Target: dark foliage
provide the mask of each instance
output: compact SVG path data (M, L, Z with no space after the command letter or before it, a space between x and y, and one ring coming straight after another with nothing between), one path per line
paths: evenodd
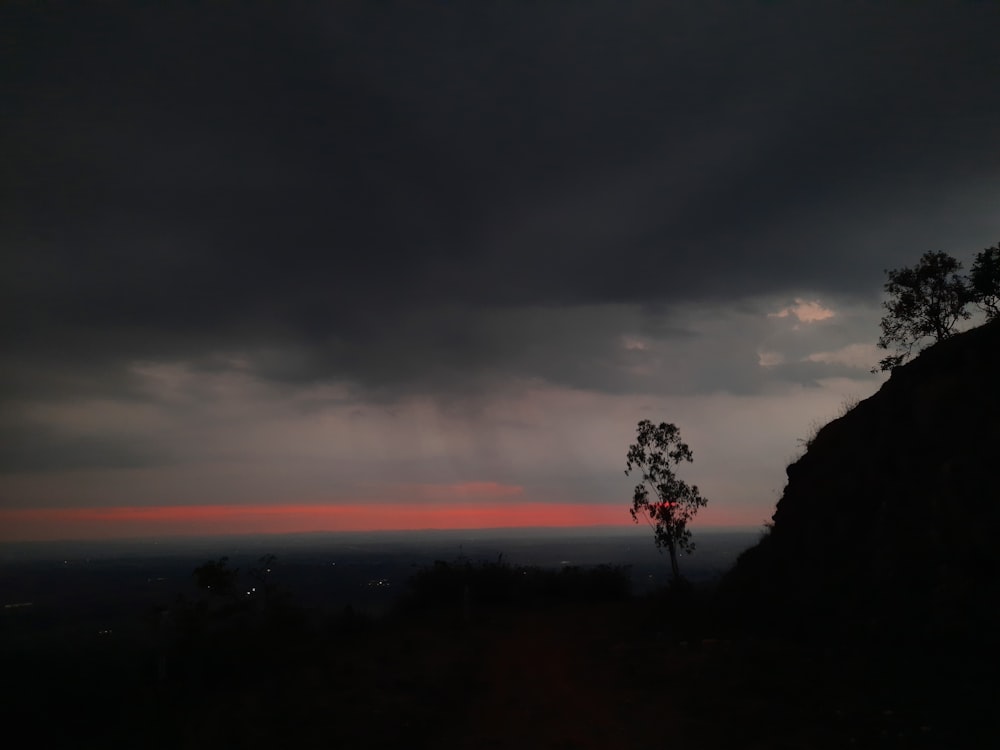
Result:
M687 525L707 502L700 494L697 486L688 484L676 476L674 468L683 461L693 462L693 455L688 445L681 440L679 429L674 424L662 423L655 427L649 419L638 422L636 443L630 445L627 455L626 475L638 470L641 479L634 489L632 507L629 512L636 523L642 517L653 529L657 548L669 550L672 578L675 585L681 581L678 559L679 552L693 552L694 546Z
M924 252L916 266L886 271L888 278L883 288L889 298L882 304L888 313L880 321L881 333L877 347L895 351L881 360L872 372L893 370L923 348L926 342L938 342L954 336L958 323L971 317L968 305L974 302L985 314L988 321L1000 315L1000 245L978 252L968 276L960 274L962 264L945 252Z
M970 270L969 277L972 299L986 315L989 321L1000 316L1000 243L992 247L987 248L978 254Z
M204 589L212 595L218 597L232 598L237 596L236 587L238 579L239 570L228 568L228 557L223 556L217 560L209 560L194 570L193 574L200 589Z
M894 349L895 353L882 359L875 371L887 371L899 366L911 356L913 349L926 340L941 341L953 335L957 323L970 317L967 307L972 298L966 279L959 274L962 264L945 252L926 252L916 266L886 271L888 279L883 287L889 299L882 304L887 312L880 324L882 332L877 345L882 349Z

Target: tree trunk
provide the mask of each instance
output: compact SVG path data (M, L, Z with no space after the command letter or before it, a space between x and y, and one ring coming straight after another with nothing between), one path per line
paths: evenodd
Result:
M670 557L672 576L672 583L675 585L679 584L681 579L680 574L676 546L672 540L668 545L668 549Z

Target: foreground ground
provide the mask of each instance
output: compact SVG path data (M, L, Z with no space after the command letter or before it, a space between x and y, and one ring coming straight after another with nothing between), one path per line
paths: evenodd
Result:
M13 660L5 685L6 726L27 726L46 747L445 748L734 748L955 747L993 734L986 684L956 683L929 663L904 665L830 642L828 649L759 637L734 637L687 618L684 623L668 602L656 599L473 610L461 606L408 613L377 622L346 618L324 632L292 626L235 633L224 629L193 644L172 642L158 649L101 645L82 652L23 653ZM932 696L925 685L948 685Z

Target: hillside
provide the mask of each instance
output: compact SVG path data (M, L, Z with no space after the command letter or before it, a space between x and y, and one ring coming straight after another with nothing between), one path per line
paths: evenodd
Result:
M914 645L946 637L979 640L988 638L998 624L992 607L999 592L1000 548L995 537L1000 525L1000 324L998 320L933 345L913 361L896 369L878 392L820 430L803 456L787 468L788 482L773 517L773 529L760 543L743 554L722 585L722 593L735 612L753 610L767 625L802 632L831 629L881 641Z

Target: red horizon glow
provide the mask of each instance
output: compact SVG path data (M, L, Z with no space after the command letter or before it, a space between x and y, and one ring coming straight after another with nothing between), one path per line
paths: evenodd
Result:
M134 537L285 533L328 531L401 531L542 527L633 526L626 507L621 504L554 504L520 502L490 505L374 503L364 504L315 504L138 506L91 508L0 509L0 541L46 541L72 539L109 539ZM717 526L761 525L758 520L752 521L724 512L705 513L700 525Z

